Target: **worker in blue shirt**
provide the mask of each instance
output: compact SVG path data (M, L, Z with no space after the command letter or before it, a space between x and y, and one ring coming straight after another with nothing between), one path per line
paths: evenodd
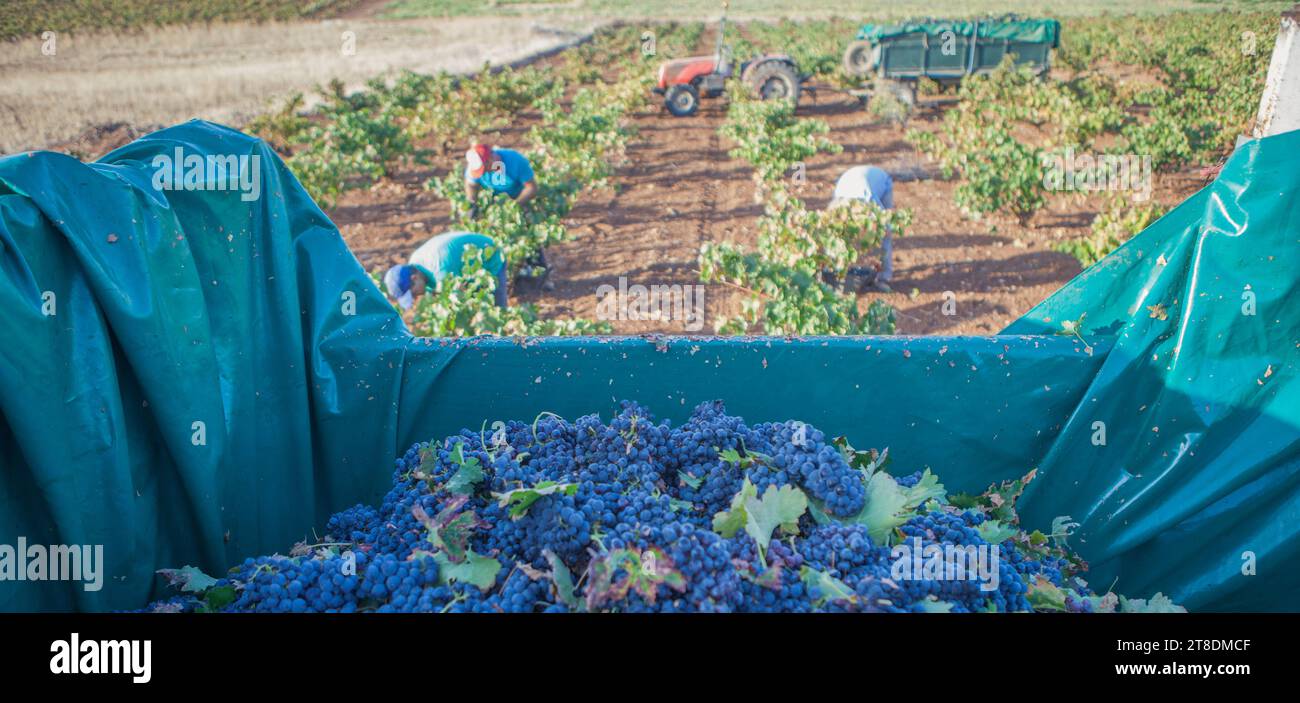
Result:
M465 192L471 204L471 218L477 214L477 199L480 189L484 188L495 193L504 193L522 205L532 199L537 193L537 185L534 172L527 158L515 150L495 147L477 142L466 153Z
M482 267L496 278L494 296L496 305L504 309L507 305L506 262L495 241L488 236L476 233L452 231L434 236L412 253L408 263L393 266L385 272L384 283L389 296L397 302L404 311L413 307L416 299L430 290L438 290L448 277L456 277L462 274L465 249L470 246L476 247L486 255Z
M877 167L869 165L861 165L845 170L837 181L830 205L833 209L852 201L870 202L883 209L890 210L894 208L892 179L887 172ZM893 271L892 256L892 227L887 232L881 244L881 267L874 277L874 287L888 292L888 283L892 278Z
M465 193L471 205L469 217L473 221L478 215L477 197L482 188L494 193L504 193L522 206L535 197L538 191L538 187L534 172L528 159L514 149L498 148L477 142L466 152ZM549 272L544 250L539 251L523 262L523 271L543 270ZM554 285L547 281L543 284L545 289L552 289Z

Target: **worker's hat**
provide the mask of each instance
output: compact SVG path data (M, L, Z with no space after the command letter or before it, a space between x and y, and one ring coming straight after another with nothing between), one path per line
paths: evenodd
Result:
M492 150L491 146L479 143L475 143L465 154L469 175L475 178L482 176L489 167L492 161Z
M415 266L399 264L388 269L384 277L385 288L390 296L405 310L411 308L414 303L414 297L411 288L412 275L415 271Z

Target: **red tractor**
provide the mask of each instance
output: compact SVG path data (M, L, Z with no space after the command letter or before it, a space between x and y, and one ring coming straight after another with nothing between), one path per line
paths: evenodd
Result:
M690 57L667 61L661 65L655 92L664 96L665 106L672 115L680 117L692 115L697 111L701 97L718 97L724 92L726 80L733 76L734 63L729 49L723 42L726 24L726 10L728 3L724 2L716 50L713 55ZM786 54L769 54L741 63L739 67L741 81L752 89L762 99L788 99L797 105L802 83L807 77L800 74L793 59Z

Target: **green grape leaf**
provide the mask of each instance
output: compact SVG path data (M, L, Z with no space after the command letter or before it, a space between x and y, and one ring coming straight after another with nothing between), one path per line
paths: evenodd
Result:
M202 593L215 585L217 579L207 575L197 567L187 566L178 569L161 569L156 572L163 576L170 586L180 588L183 592Z
M494 493L493 497L497 498L501 507L510 506L509 514L512 519L518 519L525 515L533 503L546 495L559 494L571 496L577 493L578 483L560 483L547 480L540 482L533 487L516 489L502 493Z
M685 577L678 571L673 568L673 562L663 551L656 547L652 547L636 555L635 563L629 565L634 567L628 570L627 587L639 593L651 604L655 603L658 585L662 584L679 592L684 592L686 585Z
M592 559L588 566L588 577L586 609L592 612L599 611L604 604L623 600L633 589L649 603L654 604L658 596L658 586L662 585L679 592L684 592L686 587L685 577L673 567L671 559L658 547L651 547L643 552L627 549L613 550Z
M745 527L749 519L745 506L748 499L756 497L757 493L756 487L746 478L743 483L741 489L734 497L728 510L715 514L713 521L713 530L720 535L728 539L734 537L737 532Z
M1082 313L1078 318L1073 320L1069 319L1062 320L1060 330L1055 333L1058 335L1073 336L1081 333L1086 313Z
M779 528L788 533L794 534L798 532L798 520L807 509L809 501L801 489L789 485L785 485L778 487L769 487L760 498L749 497L745 499L744 506L747 517L744 530L758 543L764 555L768 549L773 532Z
M746 466L750 461L749 457L742 456L736 449L719 450L719 458L724 462L736 464L740 466Z
M479 461L476 457L464 458L464 442L458 442L451 455L451 460L458 468L447 484L447 488L451 493L459 495L470 495L474 490L474 486L483 481L485 476Z
M237 598L237 592L234 586L228 585L209 589L204 596L204 605L206 610L212 612L217 612L234 602Z
M699 489L705 479L702 477L695 477L683 471L678 472L679 481L693 489Z
M1169 598L1158 591L1150 600L1142 599L1130 599L1119 595L1119 612L1126 613L1187 613L1186 608L1176 604Z
M669 503L669 508L675 512L693 512L695 508L695 503L674 498L670 498Z
M977 530L981 538L990 544L996 545L1006 540L1014 537L1018 534L1018 530L1014 527L1005 525L997 520L987 520L978 526Z
M1068 549L1068 539L1073 533L1074 529L1080 526L1080 523L1072 520L1071 516L1058 516L1052 520L1050 537L1058 548L1064 549Z
M1032 608L1037 611L1065 612L1066 608L1065 600L1067 595L1065 591L1053 584L1040 574L1029 586L1026 597Z
M801 570L801 577L805 585L811 593L819 594L815 597L818 608L824 605L828 602L839 601L857 602L857 595L846 583L828 573L805 566Z
M942 500L946 494L945 488L939 481L937 476L932 473L929 469L925 469L919 481L913 486L905 490L907 508L916 508L930 500Z
M733 563L741 578L760 586L774 590L780 590L782 583L783 567L780 563L775 563L765 569L757 570L750 562L742 560L734 560Z
M494 557L480 555L467 549L464 560L455 563L443 552L434 552L433 557L439 566L439 580L442 585L447 585L453 582L463 582L472 584L485 592L491 589L495 583L496 576L502 567L501 563Z
M815 499L809 499L809 512L815 524L820 525L826 525L833 524L837 521L822 508L821 502Z
M991 508L990 515L996 519L1013 523L1018 522L1018 517L1015 511L1015 504L1027 485L1031 482L1036 475L1037 470L1033 469L1021 479L1006 481L999 485L991 486L989 490L984 494L988 504Z
M547 560L551 568L551 578L553 582L557 598L573 612L581 612L584 608L584 603L576 594L575 583L571 572L555 553L548 549L542 551L543 557Z
M469 542L472 531L477 528L486 526L477 516L473 510L460 512L461 508L469 501L469 496L461 495L450 499L435 517L430 517L418 502L412 508L412 513L418 522L425 527L428 532L427 539L431 544L445 552L450 561L457 563L463 561L469 548Z
M909 520L908 495L891 476L881 470L871 475L866 487L867 494L865 506L858 514L850 518L846 522L865 525L872 540L879 544L887 545L891 543L894 530Z
M418 453L420 460L420 464L417 471L420 476L425 477L431 477L436 471L437 453L435 447L431 446L422 446Z
M850 444L845 436L835 437L832 444L840 449L842 455L851 467L871 473L883 467L889 460L888 448L879 453L874 450L857 450Z

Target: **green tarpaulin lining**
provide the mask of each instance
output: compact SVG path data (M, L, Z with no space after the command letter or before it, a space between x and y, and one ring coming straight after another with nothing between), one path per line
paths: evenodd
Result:
M634 398L678 422L699 402L719 397L749 421L801 418L862 446L889 447L900 472L929 466L953 489L973 489L1039 469L1021 504L1027 523L1044 528L1059 514L1083 523L1072 544L1094 563L1094 583L1143 596L1160 589L1195 609L1287 610L1295 607L1300 571L1288 566L1300 553L1300 395L1295 384L1299 321L1299 132L1245 144L1230 160L1218 180L994 337L481 339L413 339L329 222L271 151L257 140L211 123L192 122L149 135L89 165L51 152L0 158L0 544L104 544L103 590L89 592L77 583L0 581L0 610L130 609L164 593L157 568L194 564L214 574L246 556L281 551L321 529L329 513L360 501L375 503L390 483L393 458L414 442L501 419L611 412L618 398ZM261 198L245 202L236 191L154 189L154 156L184 154L260 156ZM1059 334L1063 320L1084 317L1082 338ZM1244 552L1257 556L1258 576L1241 575ZM1095 422L1105 422L1106 443L1095 446ZM1242 314L1245 292L1256 306L1253 315Z
M936 38L948 31L958 36L969 37L976 34L981 39L1036 43L1047 43L1054 47L1058 45L1061 24L1055 19L989 20L977 21L940 21L906 22L885 25L867 24L862 26L857 35L857 40L870 40L874 42L914 34L926 34Z

